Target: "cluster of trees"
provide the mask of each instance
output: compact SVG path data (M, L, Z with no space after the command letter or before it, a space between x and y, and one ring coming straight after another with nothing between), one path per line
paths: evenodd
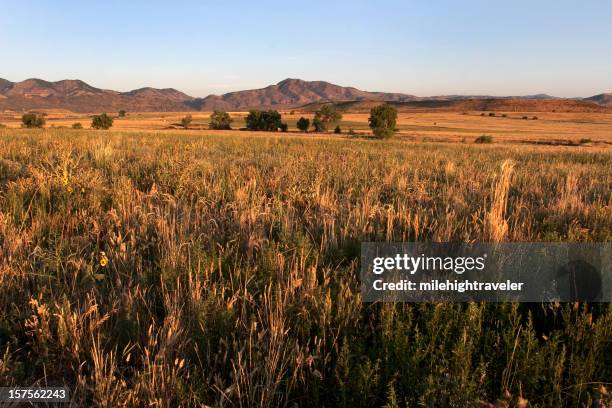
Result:
M46 122L45 119L45 114L35 113L27 113L22 116L22 126L26 128L43 128ZM105 113L100 114L102 115L96 115L92 116L92 120L91 127L94 129L108 129L112 127L113 123L113 118ZM82 129L83 127L81 123L77 122L72 125L72 129Z
M324 132L342 119L342 115L337 111L333 105L323 105L320 109L315 112L315 115L312 121L312 126L315 132ZM307 132L311 125L311 121L307 118L301 117L297 122L297 128L302 132ZM341 133L341 129L338 124L334 129L334 133Z
M315 132L325 132L335 124L334 133L341 133L342 131L338 123L343 117L332 104L326 104L316 111L313 120L301 116L296 124L299 131L307 133L312 126ZM384 103L371 109L368 123L375 137L382 139L391 137L396 132L397 116L397 109ZM281 114L275 110L251 110L246 118L246 126L248 130L259 131L288 131L288 125L282 121ZM232 119L227 112L215 111L210 116L209 128L216 130L231 130ZM22 116L23 126L27 128L42 128L45 124L44 114L34 113L27 113ZM95 129L110 129L113 124L113 118L105 113L92 116L91 127ZM181 127L188 128L193 119L191 115L187 115L181 119ZM73 129L82 129L81 123L74 123ZM118 117L126 117L126 111L121 110Z
M394 107L384 104L373 108L370 110L369 125L372 130L375 137L382 139L391 137L396 132L397 116L397 111ZM312 126L315 132L324 132L342 119L342 115L335 109L333 105L325 105L316 111L312 122ZM308 118L302 117L297 122L297 128L303 132L307 132L310 127L311 123ZM334 133L342 133L341 129L339 125L335 126Z
M246 118L246 126L248 130L259 131L272 131L272 132L280 130L286 132L288 128L287 124L282 122L281 115L278 111L274 110L261 111L259 110L251 110Z
M22 116L22 123L23 127L28 128L40 128L44 127L45 123L45 114L33 113L27 113Z

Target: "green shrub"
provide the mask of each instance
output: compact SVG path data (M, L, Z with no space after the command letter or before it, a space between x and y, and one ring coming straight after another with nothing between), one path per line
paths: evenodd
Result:
M334 133L337 134L341 134L342 132L341 128L338 124L334 130Z
M283 132L288 132L288 127L287 123L281 123L279 127L282 133Z
M100 115L94 115L92 118L92 122L91 127L94 129L101 129L105 130L111 128L113 124L113 118L106 114L107 113L103 113Z
M214 110L210 117L210 121L209 128L215 130L231 130L231 124L232 120L230 116L227 112L219 111Z
M301 117L297 122L297 128L302 132L308 132L308 129L310 125L310 120L307 118Z
M373 132L374 136L380 139L389 138L396 132L397 111L394 107L384 104L372 108L370 112L369 125Z
M81 123L79 122L72 124L72 129L83 129L83 127Z
M584 139L580 139L579 144L587 144L592 143L592 140L589 138L582 138Z
M488 144L493 143L493 137L489 135L482 135L475 139L475 143L484 144Z
M121 118L125 117L127 112L125 110L121 110L118 112L118 116Z
M251 110L247 116L246 121L246 125L247 129L254 131L278 131L282 124L281 120L281 116L279 112L275 110L259 111L261 110Z
M189 114L187 115L181 119L181 126L185 128L188 128L192 121L192 116Z
M44 115L35 113L27 113L22 116L22 123L23 127L28 128L40 128L44 127L45 123L45 120Z
M320 109L315 112L315 116L313 120L313 124L316 132L322 132L326 131L329 125L334 124L342 119L342 115L338 112L334 106L329 104L327 105L323 105Z
M490 117L494 117L497 115L493 112L490 112L489 115Z

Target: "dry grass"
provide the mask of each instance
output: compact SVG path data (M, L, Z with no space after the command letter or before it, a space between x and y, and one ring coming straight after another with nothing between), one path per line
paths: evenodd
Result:
M607 393L601 383L611 378L612 310L609 305L425 304L364 304L359 296L359 242L377 240L400 241L610 241L612 237L612 156L608 148L412 142L403 139L386 142L328 137L236 133L206 134L191 132L149 133L55 130L0 130L0 385L68 384L74 393L73 405L114 407L119 406L472 406L480 401L499 401L497 405L588 406Z
M398 116L398 136L421 141L471 142L477 137L483 134L492 135L496 141L517 143L552 142L563 144L571 143L578 144L581 139L590 139L599 147L612 145L612 114L600 113L571 113L537 112L538 120L523 120L522 116L534 117L534 112L496 112L496 117L481 116L481 112L416 112L412 113L400 112ZM118 130L143 131L160 131L178 125L185 115L190 114L193 118L191 129L200 130L208 128L210 112L129 112L127 117L115 119L113 129ZM74 113L61 110L50 110L47 117L47 127L69 127L76 122L81 122L85 128L89 128L91 121L90 115ZM369 134L368 113L344 113L340 126L345 133L351 128L359 134ZM302 116L312 119L314 114L294 111L293 115L288 111L282 111L283 121L287 122L291 131L297 131L296 122ZM13 128L21 127L21 114L0 114L0 123ZM237 129L245 126L246 112L232 112L232 127ZM210 134L226 134L226 131L206 131ZM188 132L182 129L176 132Z

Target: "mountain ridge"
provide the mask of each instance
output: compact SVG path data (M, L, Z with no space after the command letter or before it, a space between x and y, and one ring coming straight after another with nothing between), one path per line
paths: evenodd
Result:
M0 110L23 111L33 109L45 109L60 108L80 112L116 111L122 109L133 111L210 111L214 110L241 111L252 109L280 109L297 108L315 103L338 102L389 102L403 104L414 102L423 106L452 106L452 104L435 104L434 101L489 100L523 100L542 101L555 100L562 110L564 101L578 101L578 104L567 104L567 109L596 110L612 107L612 93L604 93L585 98L560 98L544 94L507 97L493 97L485 95L446 95L423 97L403 93L363 91L354 87L345 87L325 81L306 81L294 78L289 78L263 88L231 92L220 95L210 95L203 98L193 97L173 88L161 88L145 87L123 92L97 88L77 79L68 79L52 82L37 78L31 78L18 82L13 82L0 78ZM522 105L537 108L538 104ZM472 103L473 107L485 105Z

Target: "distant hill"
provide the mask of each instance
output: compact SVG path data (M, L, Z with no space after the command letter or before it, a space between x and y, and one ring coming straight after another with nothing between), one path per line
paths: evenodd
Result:
M612 107L612 93L603 93L587 98L583 100L591 102L596 103L603 106Z
M144 88L122 93L115 91L96 88L80 80L65 80L54 82L45 81L40 79L29 79L14 83L0 78L0 110L9 110L20 111L32 109L66 109L76 112L88 112L117 111L123 109L130 111L184 111L193 109L186 103L194 98L171 88L166 89Z
M402 102L387 102L401 112L410 111L414 112L435 110L464 112L468 111L527 112L597 112L612 113L612 109L590 102L580 100L560 99L528 99L506 98L484 98L482 99L455 99L449 100L431 99ZM381 105L382 101L345 101L335 103L336 108L343 112L366 113L374 106ZM318 102L305 105L298 110L307 112L313 112L319 109L324 103Z
M389 102L403 109L491 110L520 111L607 111L611 104L611 94L603 94L580 100L564 99L542 94L514 97L499 97L454 95L423 97L400 93L370 92L351 87L345 87L322 81L307 81L290 78L264 88L227 93L222 95L211 95L204 98L195 98L172 88L162 89L147 87L124 92L96 88L80 80L65 80L53 82L32 78L17 83L0 78L0 110L26 111L32 109L65 109L77 112L115 112L122 109L129 111L210 111L214 110L241 111L252 109L282 109L303 107L309 109L317 104L335 102L347 109L362 110L374 103Z
M278 83L261 89L248 90L228 93L220 96L214 95L195 101L193 105L199 110L207 111L217 109L229 111L246 110L253 108L287 108L299 106L314 102L323 101L358 100L405 101L417 99L412 95L397 93L369 92L350 87L344 87L322 81L306 81L288 78Z

